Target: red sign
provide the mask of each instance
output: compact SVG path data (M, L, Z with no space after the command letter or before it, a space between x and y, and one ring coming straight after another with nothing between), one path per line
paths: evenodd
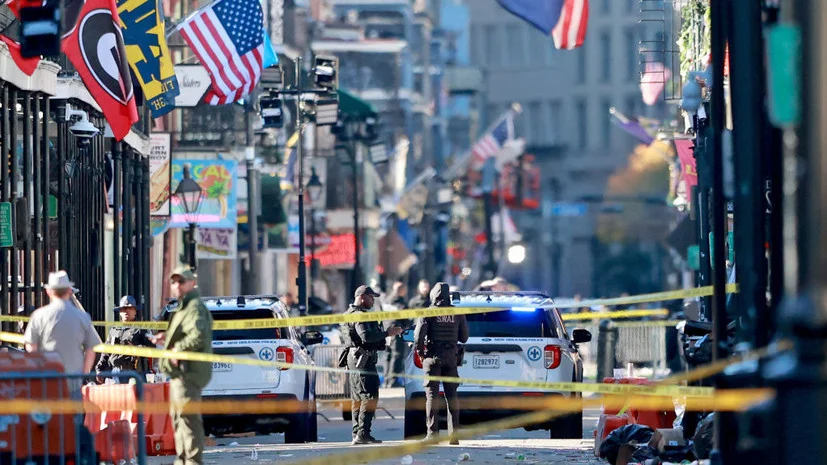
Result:
M681 170L687 188L690 188L698 184L698 178L696 166L696 161L694 155L694 150L693 141L680 139L674 141L675 145L681 164Z
M327 247L320 251L316 250L315 258L320 262L320 266L325 267L352 266L355 262L355 252L354 237L353 233L345 233L347 234L330 235ZM305 257L308 265L310 265L311 257L309 253Z

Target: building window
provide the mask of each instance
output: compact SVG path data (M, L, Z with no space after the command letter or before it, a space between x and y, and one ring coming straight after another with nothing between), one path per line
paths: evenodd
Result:
M627 0L627 11L629 12L633 12L637 7L638 9L638 5L637 5L640 0Z
M577 140L577 146L581 149L585 149L587 146L587 109L585 99L579 99L576 104L576 119L578 139Z
M577 56L577 82L581 84L586 83L586 61L587 57L585 51L585 47L589 45L583 44L585 45L575 52Z
M485 46L487 57L487 65L497 65L501 64L501 56L500 49L501 42L498 40L497 27L492 25L484 26L484 38L486 46Z
M609 32L602 32L600 37L601 49L601 78L602 82L607 82L610 80L611 68L611 38Z
M507 62L513 66L519 66L524 64L523 55L525 52L525 48L523 45L523 31L515 23L510 25L506 26L506 32L508 44L508 53L507 51L508 58Z
M563 128L562 127L563 122L562 115L562 103L556 100L551 102L550 101L549 109L550 113L546 131L549 136L549 140L552 145L558 144L559 136L562 132Z
M639 94L633 93L628 96L624 105L624 108L620 111L630 117L636 117L637 103L640 99Z
M612 0L602 0L602 9L603 13L609 13L610 11L610 4Z
M547 142L547 136L545 119L540 102L531 102L528 107L529 111L527 116L529 120L529 125L531 129L531 134L528 140L532 142L541 144Z
M480 128L480 131L483 131L487 129L487 127L494 123L500 115L499 108L499 104L488 104L486 108L486 112L485 119L487 123L485 128ZM481 137L485 135L484 133L480 132L477 137Z
M609 148L611 145L611 121L609 111L611 103L608 99L604 99L601 103L599 114L599 120L601 124L602 140L601 140L603 148ZM609 150L604 153L608 154Z
M472 58L473 62L479 65L484 65L486 62L486 56L485 51L482 46L483 44L481 36L481 30L480 26L476 26L471 28L471 38Z
M639 48L634 28L630 28L625 31L625 38L626 48L628 51L629 60L627 64L627 77L630 81L635 82L639 81L640 78L639 73Z

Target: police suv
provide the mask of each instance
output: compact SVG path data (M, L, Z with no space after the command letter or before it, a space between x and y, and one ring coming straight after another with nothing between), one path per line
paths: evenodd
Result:
M551 298L542 293L530 292L452 292L452 304L457 307L495 307L503 310L486 313L466 315L470 336L465 346L464 364L458 370L460 377L470 379L545 382L581 382L583 375L583 365L577 344L589 342L592 334L583 329L575 329L570 335ZM463 383L457 388L461 406L460 420L463 424L496 419L526 412L503 409L481 408L486 398L498 399L516 398L520 399L552 396L579 397L578 393L519 387L505 387ZM424 405L425 392L422 379L409 379L405 381L405 404L404 437L410 438L424 435L426 431ZM550 438L582 438L582 412L542 424L527 426L527 430L550 429ZM424 375L420 357L412 350L406 360L405 374ZM445 419L445 402L441 395L440 404L441 422ZM408 342L413 342L413 328L402 335ZM475 398L474 403L462 401Z
M204 416L204 425L208 434L220 434L250 432L266 433L285 432L285 443L317 442L317 419L315 409L315 372L291 368L281 368L239 364L213 363L211 380L202 393L204 400L247 400L260 399L310 402L311 409L307 412ZM212 348L215 354L260 360L309 365L314 364L307 346L322 343L323 336L317 331L308 331L301 333L294 327L281 328L266 328L214 330ZM289 308L273 296L240 296L236 297L203 297L202 299L215 321L258 319L284 319L290 317ZM175 310L168 305L165 311L170 312ZM162 319L168 319L170 315L162 315Z

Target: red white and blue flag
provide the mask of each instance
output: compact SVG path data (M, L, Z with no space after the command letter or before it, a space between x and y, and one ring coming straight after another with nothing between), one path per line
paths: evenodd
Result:
M184 38L211 76L212 86L203 99L209 104L216 105L232 103L250 94L262 75L264 50L263 15L260 2L256 0L218 0L218 1L184 21L179 28Z
M499 4L508 11L531 24L547 35L552 35L556 48L570 50L582 46L585 39L588 22L589 10L588 0L498 0Z
M483 165L488 158L495 157L502 149L506 141L513 138L513 115L510 111L494 128L493 130L483 136L471 149L472 153L471 168L477 168Z

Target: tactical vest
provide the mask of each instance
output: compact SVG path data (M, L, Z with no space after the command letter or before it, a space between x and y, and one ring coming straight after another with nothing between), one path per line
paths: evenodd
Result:
M459 326L456 321L456 317L452 315L446 316L439 316L428 318L428 332L427 336L430 342L434 342L457 343L458 337Z

